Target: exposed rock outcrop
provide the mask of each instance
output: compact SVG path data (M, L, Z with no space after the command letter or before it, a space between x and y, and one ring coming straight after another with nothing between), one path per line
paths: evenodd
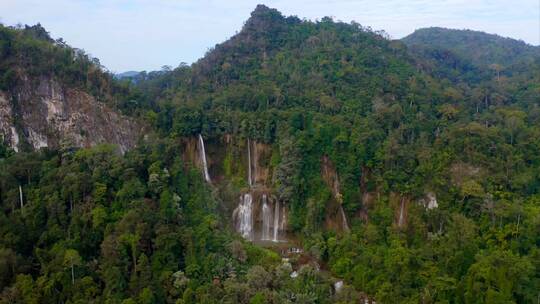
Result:
M0 92L0 133L3 137L3 141L9 146L13 148L18 153L19 135L15 126L14 122L14 118L12 108L7 96L4 92Z
M343 201L342 195L340 191L340 186L339 179L336 168L330 159L326 155L321 158L321 174L322 178L332 191L333 199L327 204L326 217L326 224L327 228L347 232L350 230L348 224L347 218L343 209L342 203Z
M103 103L98 101L91 95L80 89L66 87L51 78L29 79L22 76L22 83L11 92L0 92L0 132L3 136L4 142L17 151L25 147L36 149L45 147L58 148L62 146L77 147L88 147L102 143L108 143L117 144L123 153L134 146L142 128L134 119L121 115Z
M438 203L436 194L433 192L427 192L424 197L419 200L419 203L422 205L427 209L433 209L438 208Z

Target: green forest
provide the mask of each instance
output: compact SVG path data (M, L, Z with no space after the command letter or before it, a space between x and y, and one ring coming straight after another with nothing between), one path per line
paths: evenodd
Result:
M35 151L28 146L16 153L6 142L0 145L0 303L385 303L540 303L540 48L520 41L475 31L426 27L398 41L355 22L345 23L325 17L317 21L302 20L259 4L238 34L211 49L197 62L118 79L87 54L51 37L41 25L21 27L0 26L0 91L17 92L21 78L53 77L67 86L84 90L101 102L148 126L135 148L123 154L111 143L90 147L50 147ZM290 245L261 245L242 237L232 223L238 198L260 185L287 213L283 223ZM189 150L198 137L206 143L211 183ZM335 228L337 210L342 210L345 229ZM301 249L284 260L283 246Z

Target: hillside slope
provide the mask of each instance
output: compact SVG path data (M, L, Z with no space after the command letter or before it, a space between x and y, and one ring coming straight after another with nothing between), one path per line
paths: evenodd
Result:
M142 89L155 88L156 127L165 135L179 138L203 136L209 147L208 162L216 177L229 176L212 184L225 183L224 188L237 190L222 197L231 198L227 203L240 205L236 194L247 192L245 156L249 142L266 143L272 153L267 163L274 175L267 185L288 210L288 229L306 238L304 246L329 265L333 272L383 303L397 303L429 298L434 302L446 300L489 303L494 296L521 302L532 299L531 288L539 279L528 270L514 277L513 291L490 293L509 281L493 279L482 292L474 292L481 284L480 271L492 271L496 260L506 261L500 271L507 273L512 260L527 269L537 253L533 248L539 239L533 236L525 242L523 234L492 245L490 238L517 223L515 210L533 210L540 190L538 147L540 96L532 48L516 41L504 41L502 49L517 45L517 57L499 55L498 44L487 41L478 47L480 54L432 46L423 54L399 41L392 41L355 23L347 24L324 18L315 22L289 17L264 6L258 6L238 34L218 45L192 66L182 66L140 85ZM335 228L351 222L351 236L334 237ZM531 211L526 220L528 229L537 228L538 211ZM229 154L224 139L248 143ZM340 213L343 207L345 221L339 222L331 215ZM253 208L259 208L264 202L253 200ZM496 213L503 224L495 228ZM455 238L466 234L464 244ZM524 213L517 211L522 226ZM451 291L442 286L456 286Z

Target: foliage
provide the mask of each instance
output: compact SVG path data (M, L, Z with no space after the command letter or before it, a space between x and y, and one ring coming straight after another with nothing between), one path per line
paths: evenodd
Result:
M56 302L165 303L306 303L357 302L361 291L381 303L531 303L538 299L540 247L540 58L537 47L481 33L438 29L422 30L400 43L355 23L336 22L327 17L315 22L282 16L278 11L259 5L238 35L212 49L196 64L142 74L115 83L119 108L135 115L143 113L159 135L151 145L147 142L122 157L109 145L63 154L53 151L14 154L0 146L0 196L3 213L0 218L0 262L2 302ZM311 257L348 284L340 294L331 290L332 279L307 264L298 270L298 278L291 278L291 265L281 264L276 253L242 241L228 232L220 206L198 172L179 156L179 139L198 135L213 139L228 135L271 144L272 190L289 211L289 229L298 236ZM46 69L36 58L53 58L59 77L81 86L92 68L72 50L49 40L39 28L21 30L0 28L2 60L0 74L3 88L16 88L17 74L5 68L14 52L38 52L22 64L28 71ZM338 202L350 220L351 232L342 234L324 229L330 202ZM229 150L223 157L223 174L238 186L243 184L234 168L234 156ZM337 195L321 173L322 159L329 159L339 182ZM438 208L426 209L421 203L429 192L437 195ZM19 185L24 190L25 206L19 206ZM397 222L402 208L406 210L403 226Z

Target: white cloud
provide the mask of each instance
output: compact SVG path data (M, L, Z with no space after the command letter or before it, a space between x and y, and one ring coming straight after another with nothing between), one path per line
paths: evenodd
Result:
M55 37L62 37L73 46L81 48L100 59L103 64L114 71L159 69L164 64L175 66L182 61L192 62L201 57L208 48L226 39L238 31L258 2L250 0L222 1L210 0L49 0L0 0L0 21L6 24L24 23L29 24L40 22ZM441 26L455 28L470 28L520 39L533 44L540 44L540 8L537 0L504 1L500 0L412 0L408 1L388 0L384 1L370 0L269 0L264 4L278 9L286 15L296 15L302 18L319 19L324 16L331 16L347 22L353 20L378 30L385 29L393 38L401 38L418 28L430 26Z

